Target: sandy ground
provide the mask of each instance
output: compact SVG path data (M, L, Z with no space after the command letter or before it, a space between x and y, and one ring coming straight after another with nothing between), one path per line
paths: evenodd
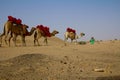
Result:
M48 40L48 44L47 46L43 43L43 39L40 40L41 46L34 46L33 43L33 37L31 36L32 37L27 37L26 40L27 45L26 47L22 47L21 44L21 42L18 38L17 45L18 43L18 47L14 47L12 41L11 43L11 47L8 47L4 42L1 48L0 46L0 80L120 80L120 41L107 41L97 42L93 45L91 45L88 43L85 45L81 45L72 43L68 43L67 46L64 46L64 42L58 38L54 37L49 38Z

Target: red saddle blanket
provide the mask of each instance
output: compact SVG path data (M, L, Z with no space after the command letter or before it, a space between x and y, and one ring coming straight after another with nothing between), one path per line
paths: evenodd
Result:
M76 31L74 29L68 28L67 27L67 32L72 32L76 34Z
M37 28L38 28L43 31L43 33L46 35L44 36L51 37L49 29L50 28L42 25L38 25Z
M17 19L11 16L8 16L8 21L10 21L16 24L21 24L22 22L22 20L21 19Z

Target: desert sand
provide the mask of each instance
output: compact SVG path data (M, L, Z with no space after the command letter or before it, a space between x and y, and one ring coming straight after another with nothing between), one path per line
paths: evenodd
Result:
M107 41L95 42L94 46L89 43L83 45L71 43L68 42L66 46L64 45L64 41L56 37L54 37L48 38L48 43L47 47L43 42L43 39L39 40L41 46L34 46L33 43L33 36L28 36L30 37L26 37L26 41L27 45L26 47L22 47L21 45L21 41L19 38L17 41L17 47L14 47L12 41L11 42L11 47L9 47L3 42L2 46L0 48L0 80L120 80L120 42L119 40L113 41Z

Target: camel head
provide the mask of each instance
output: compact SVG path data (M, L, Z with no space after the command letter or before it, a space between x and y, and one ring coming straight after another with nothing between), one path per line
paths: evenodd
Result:
M31 28L31 32L33 32L37 29L34 27L33 27Z
M37 28L32 27L30 31L31 32L28 32L27 36L31 36L34 32L36 29Z
M24 24L21 26L23 30L23 34L27 35L29 33L27 29L28 28L30 28L26 25Z
M29 26L25 24L21 25L25 28L29 28Z
M54 36L59 33L57 30L54 30L51 34L51 36Z
M85 36L85 33L80 33L80 35L81 37Z

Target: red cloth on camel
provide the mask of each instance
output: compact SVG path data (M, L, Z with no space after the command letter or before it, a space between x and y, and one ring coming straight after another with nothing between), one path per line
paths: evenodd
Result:
M22 22L22 20L21 19L17 19L16 22L16 24L21 24Z
M38 25L37 28L38 28L44 32L45 36L50 37L51 37L49 29L49 27L46 27L42 25Z
M68 28L67 27L67 32L72 32L76 34L76 31L74 29Z
M21 24L22 22L22 20L21 19L17 19L11 16L8 16L8 21L12 21L10 22L17 24Z

